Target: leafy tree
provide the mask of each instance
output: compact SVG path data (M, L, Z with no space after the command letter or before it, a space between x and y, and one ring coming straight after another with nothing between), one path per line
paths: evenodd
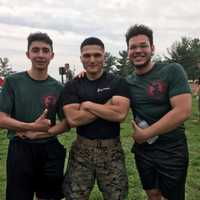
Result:
M152 61L155 63L162 63L167 62L159 55L157 54L153 56Z
M8 62L9 64L9 59L5 57L3 58L0 57L0 76L5 77L13 73L12 69L9 65Z
M115 67L116 65L116 57L112 56L111 53L107 52L105 54L105 58L104 71L115 73L116 69Z
M134 69L132 64L131 63L128 58L128 54L127 51L123 50L118 52L120 53L119 54L120 58L117 59L117 64L116 66L118 70L118 74L123 77L125 77L129 74L133 72L133 68Z
M197 38L192 39L184 37L183 38L182 36L181 41L177 41L172 44L171 48L167 49L169 56L165 56L166 61L171 62L176 62L181 64L184 68L188 75L189 79L193 79L192 80L196 79L199 75L199 70L198 66L200 62L200 40Z

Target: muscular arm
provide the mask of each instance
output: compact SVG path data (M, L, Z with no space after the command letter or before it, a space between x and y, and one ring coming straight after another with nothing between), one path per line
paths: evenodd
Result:
M28 130L35 131L47 131L49 127L50 123L48 119L45 119L37 120L34 122L28 123L20 121L10 117L9 115L3 112L0 112L0 127L2 128L14 130L19 131L30 131Z
M136 127L136 131L134 135L135 140L140 143L141 143L152 137L156 135L161 135L166 133L175 129L182 124L185 120L189 118L190 114L191 114L192 102L191 94L181 94L171 98L170 101L172 109L166 114L158 121L147 128L143 129Z
M83 109L88 111L96 116L109 121L118 122L122 122L126 117L128 113L130 103L128 98L120 96L113 96L110 102L111 103L102 104L94 103L89 101L85 102L82 103L81 106Z
M191 95L189 94L180 94L182 95L175 96L170 99L171 107L172 105L172 110L170 111L165 115L158 121L151 126L150 127L150 134L151 132L155 135L160 134L158 135L171 131L179 126L187 119L188 119L191 113L192 103Z
M72 104L69 104L64 106L63 108L65 116L67 121L70 126L71 127L75 127L87 124L92 122L96 120L97 118L96 116L89 112L80 108L80 104L76 103Z
M70 129L65 119L64 119L59 123L58 123L50 128L49 129L47 132L35 132L31 131L23 132L18 132L17 135L18 136L22 138L37 139L42 139L52 137L70 130Z
M48 134L52 136L60 134L66 132L70 130L70 128L66 120L64 119L59 123L58 123L55 125L49 128L48 133Z

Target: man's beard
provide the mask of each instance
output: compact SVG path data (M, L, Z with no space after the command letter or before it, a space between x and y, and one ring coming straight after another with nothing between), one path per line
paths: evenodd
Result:
M146 67L151 61L151 57L149 57L148 61L147 59L145 63L136 65L135 65L133 61L132 63L135 68L136 68L140 69Z

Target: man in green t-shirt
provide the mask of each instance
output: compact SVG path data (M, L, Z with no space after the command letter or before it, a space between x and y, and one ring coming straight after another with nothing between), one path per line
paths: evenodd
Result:
M52 39L45 33L38 32L29 35L28 40L28 46L26 55L30 60L32 65L28 71L17 73L6 78L0 97L0 127L8 130L8 136L10 140L7 161L7 179L6 200L32 200L35 192L38 199L48 200L46 199L57 200L62 199L62 191L61 187L63 176L63 172L65 157L65 150L54 135L58 134L67 130L67 125L64 119L64 114L62 114L62 105L57 101L64 87L60 83L48 75L48 66L50 62L54 57ZM63 120L56 125L56 113ZM37 131L37 140L28 139L33 137ZM42 114L46 108L47 113Z
M144 190L145 190L149 200L159 200L163 197L169 200L184 200L185 189L185 185L188 163L188 154L187 145L183 123L190 115L191 111L191 94L186 75L181 65L175 63L167 64L152 63L151 58L154 53L153 34L151 29L144 25L136 25L129 28L126 34L126 40L128 48L128 56L135 68L135 72L127 78L131 94L131 105L134 118L133 124L134 130L133 138L135 142L132 151L134 152L136 164Z

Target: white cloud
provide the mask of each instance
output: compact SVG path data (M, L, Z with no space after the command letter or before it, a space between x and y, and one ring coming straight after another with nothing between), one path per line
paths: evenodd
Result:
M180 1L176 0L172 1L166 0L155 0L151 1L147 0L103 0L99 1L89 0L73 0L72 2L67 0L42 0L38 1L16 0L9 1L5 0L0 0L0 57L9 57L11 65L19 71L26 69L29 63L25 56L27 37L30 32L40 31L48 33L52 38L54 42L55 58L50 67L50 73L58 78L58 67L64 65L65 62L69 62L72 66L76 66L78 72L82 68L79 59L79 48L80 44L85 37L92 36L100 37L105 43L107 50L116 56L119 51L126 48L124 35L128 27L136 23L143 23L151 27L154 31L154 39L157 51L160 54L165 53L167 48L176 40L180 40L181 36L194 37L199 37L200 29L200 25L199 21L200 17L200 2L196 0L184 0Z

